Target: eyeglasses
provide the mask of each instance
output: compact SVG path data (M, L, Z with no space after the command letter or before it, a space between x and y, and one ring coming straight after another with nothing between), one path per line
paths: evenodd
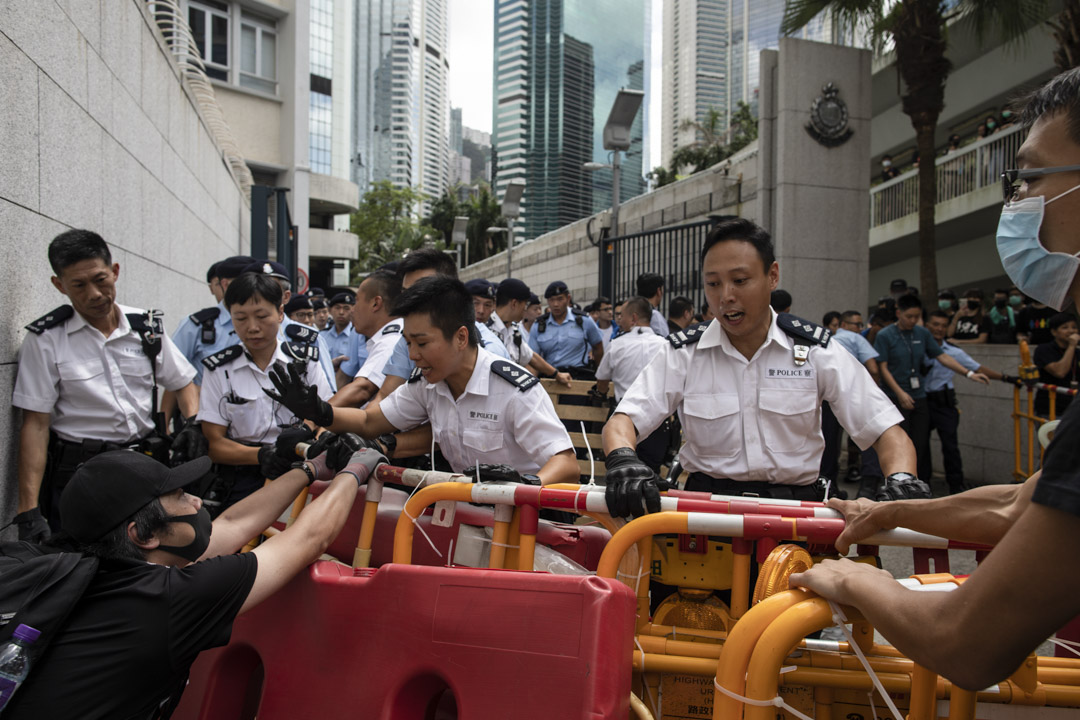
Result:
M1003 202L1007 204L1018 199L1020 183L1027 179L1061 172L1080 171L1080 164L1045 168L1008 169L1001 173L1003 197Z

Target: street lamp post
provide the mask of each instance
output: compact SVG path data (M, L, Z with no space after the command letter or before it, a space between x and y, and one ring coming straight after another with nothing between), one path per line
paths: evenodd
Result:
M510 181L505 188L502 206L502 216L508 220L507 257L507 278L512 277L512 254L514 242L514 236L513 225L520 213L520 203L525 187L524 181L515 179Z
M459 264L463 269L468 263L468 249L467 226L469 218L465 216L455 216L452 232L452 242L459 257ZM464 256L462 256L462 247L464 244Z

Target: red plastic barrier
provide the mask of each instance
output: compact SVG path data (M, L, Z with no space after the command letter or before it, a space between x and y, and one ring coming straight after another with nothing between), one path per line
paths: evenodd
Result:
M601 527L569 525L540 520L536 542L556 550L590 571L594 571L610 535ZM430 511L417 520L444 557L439 557L422 537L417 537L414 547L412 563L419 565L447 565L446 555L452 540L456 541L461 524L491 527L495 524L493 507L457 503L453 524L447 528L433 525ZM395 527L409 493L386 486L380 503L374 538L371 565L376 567L392 562ZM364 503L359 499L355 504L341 532L328 549L330 555L351 563L359 535ZM311 488L316 497L326 485L316 482ZM363 498L364 488L361 488L359 497Z
M175 716L179 720L230 720L253 717L256 703L258 720L338 719L421 720L426 718L519 719L626 718L629 710L635 598L621 582L590 576L568 576L507 571L396 565L355 571L335 563L318 562L261 605L236 620L229 646L203 653L192 668L190 682Z

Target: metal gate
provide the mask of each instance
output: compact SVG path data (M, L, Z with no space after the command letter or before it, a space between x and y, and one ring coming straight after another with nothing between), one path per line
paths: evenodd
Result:
M667 304L671 298L682 295L692 300L697 312L704 301L699 255L707 234L719 218L711 219L679 226L607 239L601 244L600 281L601 294L615 301L624 300L636 294L636 279L643 272L656 272L665 278L664 303L660 310L666 314Z

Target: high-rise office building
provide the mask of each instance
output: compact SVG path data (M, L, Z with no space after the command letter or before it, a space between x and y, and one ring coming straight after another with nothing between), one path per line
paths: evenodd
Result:
M373 182L388 180L398 187L414 187L431 196L438 196L446 189L449 177L448 119L449 115L447 40L447 0L356 0L357 6L353 28L355 40L354 77L356 86L352 120L354 143L352 170L354 180L364 191Z
M451 108L450 115L450 126L449 134L450 150L460 154L462 151L463 135L462 112L462 108Z
M496 0L494 63L493 153L498 159L496 189L500 196L508 182L517 178L526 182L521 218L526 239L537 236L611 205L611 171L588 172L581 166L587 162L609 163L609 152L602 148L602 130L619 88L642 89L645 85L645 0ZM643 106L634 127L634 139L624 164L620 196L626 199L642 192L643 117L647 111Z

